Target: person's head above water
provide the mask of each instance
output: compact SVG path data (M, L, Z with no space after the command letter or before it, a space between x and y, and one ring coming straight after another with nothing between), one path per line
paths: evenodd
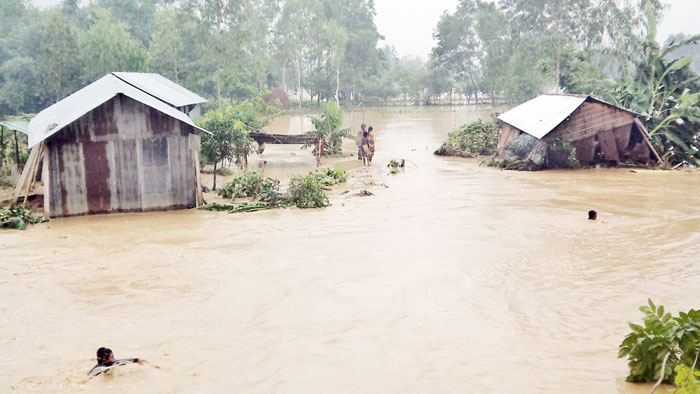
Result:
M589 210L588 213L588 220L596 220L597 218L597 212L594 210Z
M102 347L97 350L96 354L97 358L97 363L100 364L110 361L114 361L114 355L111 349L104 347Z

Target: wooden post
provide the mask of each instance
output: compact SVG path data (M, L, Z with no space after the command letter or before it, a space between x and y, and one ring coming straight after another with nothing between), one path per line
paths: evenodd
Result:
M18 143L17 132L18 131L14 130L14 134L15 156L15 161L18 168L19 168L19 152Z
M50 159L49 148L47 144L44 148L44 153L42 175L42 180L44 191L44 218L49 220L51 215L51 188L50 165Z
M648 133L648 132L645 127L637 117L634 121L637 126L644 139L656 157L660 165L666 166L666 165L665 161L661 158L653 146L649 138Z
M39 147L34 147L36 148L31 149L29 157L24 167L21 175L17 183L12 199L12 203L16 203L23 190L25 189L25 185L28 181L32 171L35 164L36 158L39 152Z
M31 178L30 178L26 188L24 197L23 201L23 205L26 205L28 198L28 196L32 188L35 181L37 171L39 164L41 161L41 157L45 143L43 141L38 148L38 153L33 164L33 166L31 174Z
M321 157L323 146L323 137L319 137L317 141L316 153L317 163L317 168L320 167L321 161Z
M190 134L189 141L190 139L190 147L195 166L195 189L196 187L195 202L196 206L201 206L204 202L202 191L201 175L200 160L200 156L199 145L197 142L198 135Z
M264 172L267 161L263 161L263 164L262 169L257 182L253 198L254 201L258 199L258 194L261 183L264 177Z

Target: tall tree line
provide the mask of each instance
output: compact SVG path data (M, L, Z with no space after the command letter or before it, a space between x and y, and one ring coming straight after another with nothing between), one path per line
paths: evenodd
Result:
M391 70L392 60L377 45L381 37L374 23L375 12L372 0L95 0L83 7L79 0L65 0L53 9L39 10L25 0L0 0L0 116L35 112L61 99L110 71L146 71L159 73L211 99L222 100L240 100L254 97L258 92L280 86L308 101L358 101L384 92L376 86L379 79L397 86L389 93L398 94L399 86L382 76Z
M480 0L461 0L455 12L443 14L434 31L434 37L437 42L431 53L430 66L434 73L441 72L449 77L450 84L444 84L443 89L455 89L468 96L477 96L481 93L515 103L523 101L545 91L558 92L586 93L593 81L614 78L633 72L634 66L643 55L644 49L640 34L645 27L644 6L648 1L659 18L664 8L659 0L622 1L610 0L501 0L497 3Z

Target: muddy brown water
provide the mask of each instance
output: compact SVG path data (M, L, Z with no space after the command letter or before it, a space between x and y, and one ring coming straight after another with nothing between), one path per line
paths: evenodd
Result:
M0 392L276 393L646 393L651 386L626 384L626 360L616 358L617 346L628 331L627 322L641 320L637 308L650 297L673 312L700 307L700 175L696 172L662 172L604 169L518 173L479 167L479 161L435 157L431 154L454 126L488 114L471 111L391 110L349 114L345 122L356 130L363 118L377 129L376 166L361 169L352 157L323 161L351 170L351 180L333 191L331 208L313 210L286 209L234 215L196 210L61 218L23 231L0 231ZM253 157L252 166L267 160L266 173L283 178L308 171L315 163L309 152L290 146L269 146L263 155ZM118 357L142 357L152 364L120 367L110 376L85 379L98 346L110 346ZM272 124L271 132L304 129L299 118L283 117ZM390 158L406 158L410 166L395 176L384 167ZM597 223L585 220L589 208L600 212ZM371 197L351 196L363 188L376 194Z

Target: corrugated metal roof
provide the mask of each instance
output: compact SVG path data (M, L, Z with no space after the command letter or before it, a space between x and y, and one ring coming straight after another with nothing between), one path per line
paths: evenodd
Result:
M36 145L87 113L106 102L118 94L123 94L176 119L206 133L207 131L195 125L193 121L184 113L123 81L111 74L109 74L38 113L29 123L28 136L28 144L30 148Z
M0 122L0 126L1 125L11 130L15 130L20 132L24 134L28 134L28 122L5 121L4 121Z
M158 74L152 73L122 72L113 72L111 74L127 83L156 97L176 107L207 102L207 100L183 87Z
M589 96L561 95L541 95L514 108L498 116L499 119L539 139L542 138L555 128L578 108Z

